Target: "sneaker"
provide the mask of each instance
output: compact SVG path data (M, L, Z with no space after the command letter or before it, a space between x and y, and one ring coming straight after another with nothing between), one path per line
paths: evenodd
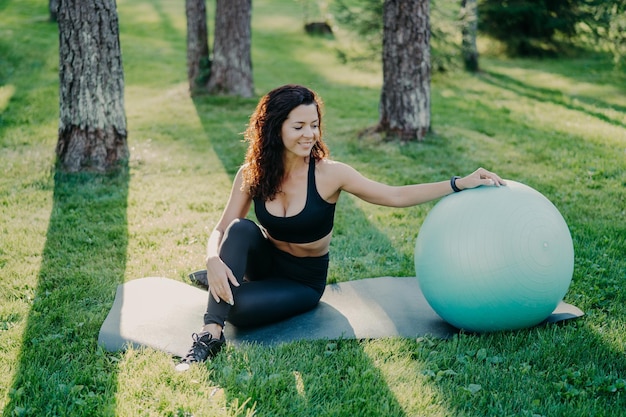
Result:
M192 283L202 287L206 289L208 289L208 287L207 270L198 270L188 275L189 278Z
M199 334L195 333L192 334L193 343L188 353L187 354L176 367L176 370L181 371L187 370L192 363L203 362L216 356L222 348L225 343L225 338L223 332L219 339L213 337L211 333L207 332L203 332Z

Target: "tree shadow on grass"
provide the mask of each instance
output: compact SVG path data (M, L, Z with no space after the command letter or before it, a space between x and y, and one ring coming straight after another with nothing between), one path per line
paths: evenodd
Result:
M595 97L589 97L580 95L570 96L565 95L561 90L534 86L520 81L510 76L494 71L483 71L482 80L496 87L511 91L516 94L541 103L549 103L563 107L567 109L583 113L613 125L622 127L626 127L626 123L622 121L606 115L601 111L614 111L622 114L626 112L626 106L622 106L602 101Z
M359 341L352 339L344 339L333 341L301 341L260 349L253 346L238 347L239 351L229 355L220 355L214 363L214 378L225 389L229 404L243 404L242 408L246 411L254 410L257 416L281 415L306 417L335 416L388 416L401 417L407 415L389 387L381 371L376 366ZM306 359L301 356L306 352Z
M37 289L23 337L22 347L13 382L10 402L4 411L5 415L52 415L75 416L114 415L117 367L116 361L97 346L98 333L114 297L117 285L123 281L128 238L127 205L129 176L127 167L114 174L104 175L87 173L69 174L57 172L54 179L54 197Z

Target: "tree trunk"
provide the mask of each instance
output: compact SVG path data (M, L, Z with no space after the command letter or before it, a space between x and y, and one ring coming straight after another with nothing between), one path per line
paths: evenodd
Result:
M251 0L217 0L216 5L215 34L213 49L213 57L209 80L207 87L209 94L220 94L235 95L243 97L252 97L254 92L251 57Z
M478 19L477 0L461 0L461 12L462 34L462 55L465 67L468 71L475 72L479 71L478 53L476 41L477 33L477 23Z
M50 21L55 22L57 22L57 17L59 4L59 0L49 0L49 7Z
M58 12L60 67L60 112L59 135L56 151L61 168L71 172L85 170L108 171L128 158L127 131L124 107L124 81L119 36L118 20L115 0L62 0Z
M192 94L207 83L210 67L208 40L207 17L205 0L186 0L187 36L187 63L189 87Z
M399 138L404 141L423 140L430 129L430 78L431 74L430 53L429 0L385 0L383 14L383 83L380 104L380 119L376 130Z

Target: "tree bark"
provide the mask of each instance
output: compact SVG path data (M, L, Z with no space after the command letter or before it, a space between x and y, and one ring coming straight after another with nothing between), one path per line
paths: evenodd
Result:
M251 0L217 0L216 5L215 34L213 49L213 58L211 64L210 76L207 87L209 93L216 94L234 95L244 97L251 97L254 93L251 56Z
M479 71L479 55L476 42L477 34L477 25L478 19L477 0L461 0L461 12L462 34L462 55L465 67L468 71L475 72Z
M118 20L115 0L63 0L60 5L58 16L59 33L60 113L59 133L56 153L62 169L72 172L84 170L107 171L127 160L128 156L126 117L124 109L124 79L120 46Z
M187 62L189 89L192 94L207 84L210 68L210 63L208 41L208 35L206 5L205 0L186 0L187 36Z
M430 78L431 74L430 49L429 0L385 0L383 14L383 83L380 102L380 119L376 130L390 136L395 136L404 141L416 140L421 141L430 130Z

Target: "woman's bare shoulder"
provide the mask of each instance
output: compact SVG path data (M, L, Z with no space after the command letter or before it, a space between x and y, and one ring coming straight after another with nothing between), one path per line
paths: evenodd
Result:
M324 158L318 162L318 170L322 175L334 177L336 180L341 181L344 179L349 178L358 173L353 167L346 163L328 158Z
M324 158L318 162L316 176L318 180L318 189L322 189L326 191L327 196L333 195L338 196L337 193L348 185L353 183L361 178L360 174L352 167L346 163L326 158Z
M333 173L339 172L339 171L347 169L351 169L351 167L345 163L335 160L328 158L322 158L317 164L318 169L319 169Z

